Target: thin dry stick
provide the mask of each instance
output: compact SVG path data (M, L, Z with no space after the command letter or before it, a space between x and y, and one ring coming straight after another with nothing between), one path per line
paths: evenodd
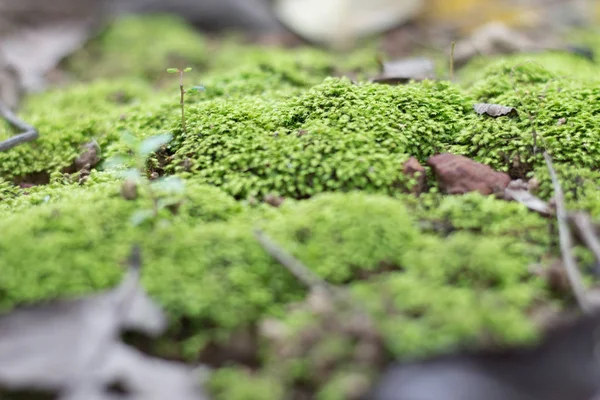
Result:
M552 181L554 192L554 196L556 207L556 212L559 234L559 239L563 263L576 299L581 309L585 312L589 312L591 309L585 293L585 289L581 275L579 272L576 261L572 253L572 239L569 227L568 215L565 206L563 193L555 171L553 167L551 158L545 150L543 154Z
M596 236L595 232L595 228L589 216L580 212L576 213L573 213L568 216L577 229L580 238L589 249L591 250L595 257L597 262L600 262L600 242Z
M279 246L267 235L261 229L254 229L254 235L265 251L281 264L293 275L313 292L320 291L324 293L341 305L345 306L352 311L368 320L371 326L375 326L369 313L347 292L340 288L330 284L315 274L301 262L288 253Z
M267 235L261 229L255 229L254 235L265 251L281 264L301 282L311 289L322 288L329 290L333 289L328 283L319 277L297 259L282 249Z
M39 135L36 129L18 118L10 109L1 102L0 103L0 116L6 120L11 126L21 131L20 133L10 138L0 142L0 151L6 151L20 144L32 141L38 138Z

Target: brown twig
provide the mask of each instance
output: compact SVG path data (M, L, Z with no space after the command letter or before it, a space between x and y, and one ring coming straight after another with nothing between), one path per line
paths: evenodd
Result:
M556 208L556 216L558 225L560 246L564 266L576 299L581 309L585 312L589 312L591 308L586 296L582 278L577 266L577 264L572 252L572 239L569 227L569 218L566 210L563 193L556 173L553 167L551 158L545 150L543 154L552 181L554 192L554 196Z
M34 127L29 125L20 119L6 106L0 101L0 116L6 120L11 126L21 131L19 134L0 142L0 152L8 150L20 144L32 141L39 137L38 131Z

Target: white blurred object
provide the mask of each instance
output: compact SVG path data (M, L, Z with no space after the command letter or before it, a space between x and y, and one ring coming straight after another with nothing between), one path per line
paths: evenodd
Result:
M319 43L336 46L345 44L357 38L384 31L408 21L417 15L423 7L424 0L275 0L274 8L277 16L281 22L294 32L308 40Z

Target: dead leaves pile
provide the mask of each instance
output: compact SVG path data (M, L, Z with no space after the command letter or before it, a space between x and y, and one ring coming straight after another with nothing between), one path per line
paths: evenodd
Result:
M120 335L122 331L136 331L153 337L163 333L167 326L167 320L161 309L151 300L139 285L140 263L140 254L137 248L132 251L129 271L120 285L112 290L87 297L19 308L6 315L0 316L0 398L7 396L18 400L20 393L44 393L60 400L114 400L121 399L158 400L167 399L190 400L203 400L208 399L200 386L200 375L193 369L183 364L152 358L121 342Z

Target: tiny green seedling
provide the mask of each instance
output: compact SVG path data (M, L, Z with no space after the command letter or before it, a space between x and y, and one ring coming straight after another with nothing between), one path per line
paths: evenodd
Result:
M172 135L168 133L161 134L141 140L126 131L122 137L128 149L124 154L115 156L107 160L104 165L105 169L117 171L119 175L125 179L122 188L122 195L125 189L135 192L122 196L131 200L137 198L137 186L144 187L152 202L151 208L137 209L131 217L132 225L137 226L147 220L157 220L161 211L179 203L182 199L185 184L182 179L176 176L168 176L150 180L146 176L146 165L150 156L172 140Z
M174 68L168 68L167 71L169 73L179 73L180 77L180 101L182 124L182 130L185 135L186 132L186 126L184 104L184 97L185 93L190 93L197 92L205 90L203 86L195 86L187 90L184 89L183 82L183 77L184 73L192 70L191 66L184 69Z

